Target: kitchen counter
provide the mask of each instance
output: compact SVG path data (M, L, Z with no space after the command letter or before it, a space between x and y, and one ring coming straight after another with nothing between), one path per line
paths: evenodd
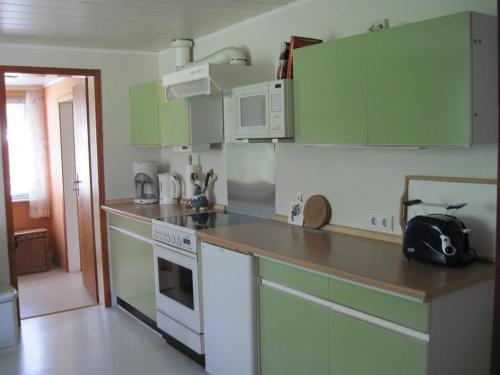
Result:
M409 262L404 258L400 245L383 241L359 237L351 235L324 231L311 230L278 222L267 221L262 223L253 223L205 230L197 233L202 241L237 251L265 257L370 286L425 301L459 290L483 281L492 279L494 275L494 264L478 261L468 267L452 269L436 265L420 263L415 261Z
M112 203L107 203L101 207L104 210L109 213L118 215L145 222L150 224L152 219L163 217L182 215L194 213L194 210L182 204L171 205L149 204L136 204L131 201L126 202ZM207 210L204 212L224 211L216 206L216 207Z

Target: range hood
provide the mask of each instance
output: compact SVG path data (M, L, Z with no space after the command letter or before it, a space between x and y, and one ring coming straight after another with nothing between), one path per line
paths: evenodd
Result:
M205 96L230 95L232 88L266 80L272 76L272 71L267 67L257 67L240 64L220 64L207 63L188 66L181 70L164 76L162 82L165 89L165 97L167 101L182 98L188 98L200 96Z

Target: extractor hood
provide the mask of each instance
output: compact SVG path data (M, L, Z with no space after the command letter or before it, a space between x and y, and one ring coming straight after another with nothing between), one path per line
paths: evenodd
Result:
M165 97L167 101L176 99L210 95L230 95L233 88L269 79L272 74L272 70L267 67L257 67L240 64L220 64L207 63L187 66L183 69L164 76L162 81L165 88Z

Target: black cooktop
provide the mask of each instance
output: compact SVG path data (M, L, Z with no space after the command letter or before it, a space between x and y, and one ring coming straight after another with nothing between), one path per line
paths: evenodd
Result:
M201 212L191 214L167 217L156 219L157 220L170 224L193 230L200 230L239 224L241 224L265 220L267 219L246 214L231 212Z

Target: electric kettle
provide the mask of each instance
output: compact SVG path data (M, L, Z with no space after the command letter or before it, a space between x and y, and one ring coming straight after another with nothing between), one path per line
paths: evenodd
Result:
M163 173L158 175L159 185L159 204L177 204L179 199L181 195L181 190L178 176L174 174L168 173Z

